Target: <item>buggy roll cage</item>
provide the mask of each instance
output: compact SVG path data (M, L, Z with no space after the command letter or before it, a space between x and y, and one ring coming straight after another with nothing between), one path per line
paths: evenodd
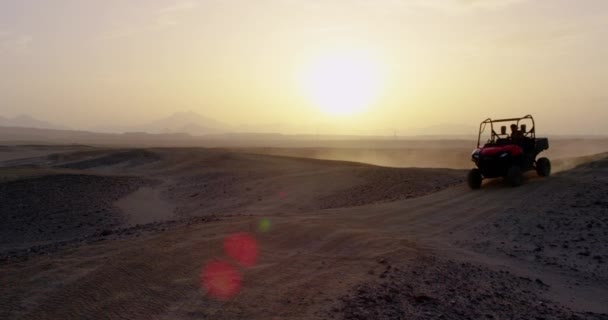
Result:
M533 117L530 115L526 115L520 118L514 118L500 119L492 120L490 117L480 123L480 127L479 131L477 147L480 148L481 139L481 135L484 131L488 123L490 124L491 133L491 137L490 142L496 142L496 137L501 138L501 136L505 136L506 139L509 135L501 130L500 134L496 133L494 129L494 123L507 122L514 122L520 130L520 121L528 119L532 121L532 128L524 132L522 131L523 135L532 139L536 138L535 137L535 123Z

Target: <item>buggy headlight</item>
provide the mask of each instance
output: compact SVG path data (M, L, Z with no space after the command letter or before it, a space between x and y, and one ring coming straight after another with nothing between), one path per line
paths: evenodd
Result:
M504 152L498 157L503 158L504 158L508 156L510 154L508 152Z

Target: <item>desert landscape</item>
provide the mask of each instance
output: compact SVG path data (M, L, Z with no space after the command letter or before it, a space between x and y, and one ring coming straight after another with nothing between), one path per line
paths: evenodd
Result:
M43 1L1 0L0 5L0 320L154 319L351 320L608 320L608 17L608 0L533 0L249 0Z
M455 169L385 167L357 162L310 159L298 154L276 156L248 150L197 148L118 148L75 146L14 146L3 146L0 173L0 319L472 319L608 319L606 300L608 293L608 204L605 197L608 178L608 154L601 153L555 162L559 172L547 179L530 172L523 187L511 188L498 179L485 182L481 190L470 191L464 182L467 171L455 165Z

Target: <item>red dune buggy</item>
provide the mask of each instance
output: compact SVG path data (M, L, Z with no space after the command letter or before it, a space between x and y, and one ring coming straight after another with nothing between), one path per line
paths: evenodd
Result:
M537 138L535 134L535 123L531 114L520 118L501 119L493 120L489 118L481 122L478 139L477 147L472 154L472 161L478 166L468 173L467 181L470 189L481 189L482 179L502 177L512 186L520 186L523 182L523 173L530 170L535 170L540 177L548 177L551 173L551 163L546 157L536 158L540 153L549 148L548 138ZM490 134L487 141L482 147L481 142L483 134ZM495 124L500 124L500 132L495 132ZM507 132L507 124L510 125L511 132Z

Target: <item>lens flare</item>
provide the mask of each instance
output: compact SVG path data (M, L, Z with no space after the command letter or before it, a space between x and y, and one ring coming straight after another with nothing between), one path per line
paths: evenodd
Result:
M258 224L258 231L261 232L266 232L270 230L271 224L270 220L267 218L261 218Z
M253 237L248 234L244 233L237 233L239 234L234 234L224 239L224 250L226 254L237 262L241 265L245 267L251 267L255 265L258 255L258 248L257 241Z
M207 294L213 298L220 300L228 300L236 295L240 291L242 283L242 278L239 271L233 266L227 262L223 261L213 261L206 265L201 272L201 285L207 292Z

